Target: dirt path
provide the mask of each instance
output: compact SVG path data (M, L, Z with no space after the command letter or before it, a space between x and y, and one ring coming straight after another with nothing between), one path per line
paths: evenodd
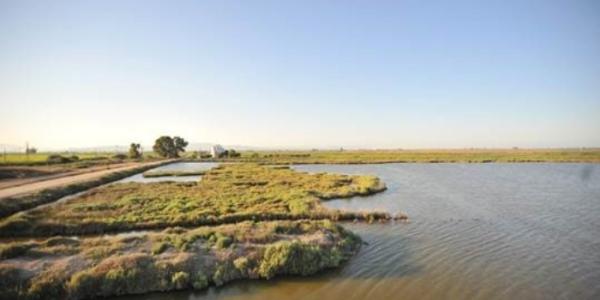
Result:
M114 172L127 170L143 166L165 163L162 161L155 162L139 163L129 163L119 166L112 166L109 170L105 166L99 170L88 172L81 174L68 174L65 176L58 176L58 178L48 178L25 184L0 189L0 198L10 197L22 194L30 193L45 189L66 185L78 182L90 180L98 178Z
M36 176L21 178L4 179L0 180L0 190L13 187L24 185L47 180L87 173L104 170L119 168L134 165L139 165L139 163L133 162L129 162L125 163L114 163L97 165L81 169L73 169L61 170L61 166L52 166L48 168L44 167L24 167L25 168L29 168L37 171L36 168L40 168L38 172L47 172L47 175ZM0 167L0 171L7 169L12 167Z

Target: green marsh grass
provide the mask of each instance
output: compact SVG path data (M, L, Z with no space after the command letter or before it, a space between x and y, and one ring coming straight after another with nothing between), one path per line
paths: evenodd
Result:
M318 151L250 151L243 152L241 158L227 159L223 161L254 162L268 164L357 164L382 163L481 163L542 162L585 162L600 163L600 149L596 148L588 149L451 149L445 150L441 149L421 150L376 150Z
M282 274L309 275L327 268L337 267L355 253L360 247L361 239L340 226L328 221L280 221L276 222L250 222L192 229L171 228L160 232L145 233L133 236L112 236L77 238L54 238L32 242L13 242L0 248L0 253L11 252L0 256L0 299L38 299L42 298L79 299L184 289L204 289L211 285L221 285L236 279L268 279ZM220 238L230 241L225 245L219 245ZM33 262L28 264L20 264L22 260Z
M63 202L16 214L0 221L0 236L40 236L70 234L93 234L144 229L157 229L175 226L191 227L205 225L215 225L245 221L290 220L306 219L359 220L373 221L391 219L390 214L375 212L348 212L325 209L320 202L326 199L368 195L385 190L385 185L375 176L353 176L321 173L313 174L295 171L285 167L262 166L255 164L225 164L206 172L200 182L119 183L100 187Z

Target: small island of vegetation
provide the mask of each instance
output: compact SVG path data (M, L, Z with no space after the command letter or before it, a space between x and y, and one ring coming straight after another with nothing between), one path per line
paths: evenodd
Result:
M371 194L385 190L385 185L375 176L353 176L321 173L313 174L298 172L286 167L271 167L254 164L226 164L208 171L199 182L120 183L100 187L64 202L16 214L0 222L0 236L41 236L64 234L96 234L129 230L160 229L172 226L186 226L216 225L251 220L295 220L300 219L365 220L388 219L393 217L384 213L372 212L358 213L325 209L320 203L322 199L340 198Z
M0 246L0 288L2 299L80 299L192 288L203 289L211 285L220 285L236 279L268 279L280 274L311 275L325 268L336 267L353 255L360 247L360 238L329 221L300 221L248 222L235 224L192 229L172 228L160 232L132 235L80 238L56 237L34 242L15 242ZM33 262L24 265L23 260Z

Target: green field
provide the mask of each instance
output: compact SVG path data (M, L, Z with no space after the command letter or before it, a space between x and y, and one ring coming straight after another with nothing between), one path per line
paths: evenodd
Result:
M77 156L78 160L66 164L92 164L97 163L101 164L106 163L119 162L123 160L114 157L118 154L125 154L127 153L107 152L45 152L43 153L31 154L27 155L23 153L0 153L0 166L6 165L15 166L36 166L52 164L47 162L50 155L59 155L65 157ZM145 152L143 158L145 160L159 158L154 152Z
M592 149L475 149L441 150L359 150L337 151L245 151L240 158L225 159L225 161L241 161L267 163L292 164L309 164L328 163L351 164L386 163L486 163L497 162L501 163L518 162L587 162L600 163L600 148Z
M588 149L434 149L412 150L346 150L342 151L328 150L304 151L243 151L240 158L229 158L219 159L219 161L232 161L286 164L299 163L331 163L354 164L403 162L434 163L446 162L473 163L506 162L591 162L596 163L600 162L600 148L590 148ZM75 155L79 157L80 162L91 162L95 160L104 161L111 160L116 153L106 152L87 152L83 153L69 152L61 152L57 153L40 153L28 155L17 153L0 154L0 165L44 165L49 155L56 154L67 156ZM193 150L182 154L182 159L190 159L195 156ZM156 158L156 154L152 152L146 152L144 158Z
M56 154L61 155L67 157L74 155L78 156L80 160L107 159L111 157L116 153L85 153L63 152L58 152L56 153L41 153L31 154L27 155L22 153L8 153L4 154L0 153L0 164L14 165L45 164L47 160L49 155Z

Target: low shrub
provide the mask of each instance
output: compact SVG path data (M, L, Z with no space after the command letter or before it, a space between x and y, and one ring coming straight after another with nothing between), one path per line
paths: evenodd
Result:
M208 277L206 276L204 272L200 270L195 275L191 282L193 288L196 289L200 290L205 288L208 287L209 283Z
M166 290L170 288L170 281L166 286L156 275L161 273L159 273L151 257L143 254L134 254L110 258L105 260L94 268L77 273L72 276L67 286L70 294L77 298L91 298L101 296L110 296L141 293L144 292L158 290Z
M168 249L169 245L168 243L164 242L159 242L155 244L154 244L151 250L152 254L156 255L160 254Z
M249 267L249 262L248 258L244 257L240 257L233 261L234 266L242 273L245 273Z
M221 249L229 247L232 243L233 241L231 237L223 235L219 233L216 235L216 239L215 246L219 249Z
M224 261L217 265L216 269L212 277L213 282L216 286L220 286L227 282L231 281L235 279L241 278L241 274L235 267L231 261Z
M330 249L322 248L316 245L305 244L295 241L290 242L286 241L268 246L265 251L264 257L259 267L259 275L265 278L269 279L278 274L310 275L321 269L328 267L338 266L343 258L338 248Z
M171 281L176 289L182 289L188 287L190 283L190 277L188 273L184 272L177 272L172 276Z

